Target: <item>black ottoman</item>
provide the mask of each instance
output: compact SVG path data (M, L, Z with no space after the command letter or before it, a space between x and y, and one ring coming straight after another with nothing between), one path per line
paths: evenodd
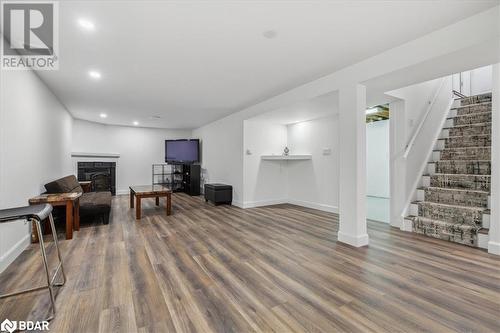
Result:
M216 205L225 203L226 204L232 204L232 186L218 183L212 184L204 184L204 194L206 202L211 201Z

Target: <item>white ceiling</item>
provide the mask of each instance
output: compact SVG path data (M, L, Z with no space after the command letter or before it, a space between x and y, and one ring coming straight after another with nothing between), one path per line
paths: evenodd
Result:
M252 121L260 121L274 124L287 125L296 123L330 116L338 113L338 92L336 91L308 100L285 107L261 114L255 117L248 119Z
M249 120L284 125L288 125L334 115L338 114L339 110L339 96L338 91L334 91L311 99L306 100L284 107L260 114L254 117L247 119ZM379 91L378 87L384 87L383 82L373 81L367 85L368 92L366 98L368 108L379 105L387 104L397 99L396 97L387 94L383 92ZM396 78L393 76L388 79L392 80Z
M256 2L230 1L60 1L60 71L39 71L40 77L46 82L76 118L111 124L130 125L137 120L141 126L172 128L195 128L302 84L315 79L499 4L498 0L458 0L454 1L263 1ZM95 23L95 31L83 31L76 22L82 17ZM88 77L88 70L97 70L103 75L99 81ZM274 31L276 36L270 39L263 36L265 31ZM105 119L98 117L103 112L109 116ZM157 115L161 119L150 119Z

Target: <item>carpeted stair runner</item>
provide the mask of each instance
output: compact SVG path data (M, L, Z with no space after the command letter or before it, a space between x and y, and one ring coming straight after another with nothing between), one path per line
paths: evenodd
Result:
M459 107L453 108L450 112L453 116L447 119L447 127L443 128L444 138L439 140L440 149L436 152L438 159L431 163L433 171L429 176L425 186L419 189L419 201L412 203L411 211L412 215L408 217L412 222L414 232L441 239L471 246L478 246L478 232L487 233L484 223L484 216L489 214L488 203L490 192L491 158L491 93L461 99Z

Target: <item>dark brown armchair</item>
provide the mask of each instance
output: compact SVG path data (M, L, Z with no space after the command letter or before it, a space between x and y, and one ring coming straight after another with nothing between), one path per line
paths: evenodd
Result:
M104 224L109 224L109 217L111 209L111 202L112 196L111 192L90 192L90 182L83 182L79 183L74 175L70 175L51 182L45 185L47 193L60 193L79 192L83 193L80 199L80 219L92 219L97 217L101 219Z

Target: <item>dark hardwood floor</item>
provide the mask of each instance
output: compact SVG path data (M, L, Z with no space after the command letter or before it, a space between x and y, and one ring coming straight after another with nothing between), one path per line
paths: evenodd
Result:
M51 332L260 332L359 332L363 331L384 332L500 332L500 258L480 250L396 230L385 224L369 222L370 246L365 248L354 248L336 241L337 215L290 205L282 205L242 210L234 207L208 205L201 199L175 193L172 199L173 215L166 217L164 207L154 207L154 199L143 203L143 220L135 221L134 210L128 208L128 195L114 198L111 224L84 226L72 240L60 240L69 281L59 290L57 299L58 313L50 325ZM43 282L43 275L37 246L31 246L0 277L0 292ZM48 309L48 295L42 293L18 297L0 302L0 319L36 319L44 316ZM54 261L54 250L49 243L50 258Z

